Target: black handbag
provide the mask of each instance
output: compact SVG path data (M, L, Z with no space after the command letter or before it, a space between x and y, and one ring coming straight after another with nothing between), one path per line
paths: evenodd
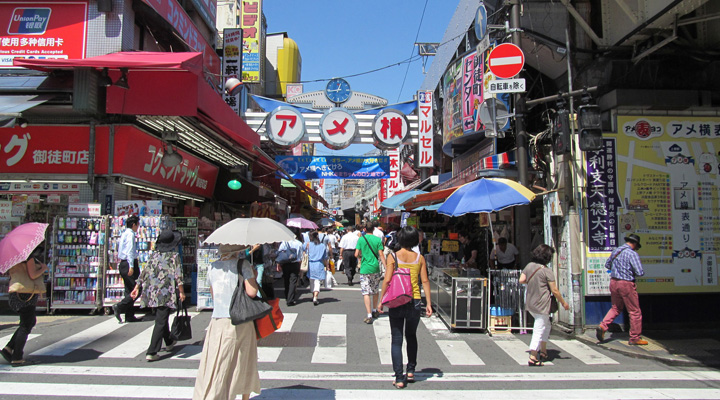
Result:
M268 304L266 299L259 296L252 298L248 296L245 290L244 279L242 276L240 265L243 260L238 260L238 284L233 294L229 311L232 325L238 325L245 322L252 321L265 316L272 312L272 306Z
M298 258L297 253L295 249L286 244L287 248L277 252L277 255L275 259L276 262L282 264L298 262Z
M184 315L181 314L181 310L182 309L178 308L176 315L171 328L171 336L175 338L175 340L190 340L192 337L191 318L188 314L187 309L183 304L182 308Z

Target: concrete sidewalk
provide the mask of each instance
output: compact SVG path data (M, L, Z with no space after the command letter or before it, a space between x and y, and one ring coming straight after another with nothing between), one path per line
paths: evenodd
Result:
M713 366L720 367L720 335L717 329L701 329L644 331L642 337L650 343L644 346L632 345L628 343L629 336L628 332L606 332L604 341L599 344L596 336L595 329L588 329L582 334L573 338L592 346L599 346L609 350L633 357L653 359L670 364L677 365Z

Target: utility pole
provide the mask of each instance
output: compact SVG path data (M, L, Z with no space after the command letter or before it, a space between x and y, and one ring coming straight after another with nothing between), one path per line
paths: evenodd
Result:
M523 93L517 93L515 96L515 127L516 151L519 183L526 187L529 185L528 172L528 151L527 146L528 140L524 122L525 104L525 98ZM515 232L516 244L520 252L520 265L522 269L530 260L530 252L533 251L529 247L532 242L530 220L530 207L526 205L524 206L519 206L515 208ZM512 43L521 48L521 29L520 24L521 4L521 0L512 0L510 28L512 35Z

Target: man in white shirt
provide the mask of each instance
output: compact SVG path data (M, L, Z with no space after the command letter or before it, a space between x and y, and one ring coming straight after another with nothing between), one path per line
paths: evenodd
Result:
M118 243L118 269L124 284L124 293L125 297L118 303L112 306L115 316L120 323L123 322L121 314L125 314L125 322L134 322L141 321L134 316L134 300L130 294L135 286L140 273L137 255L136 239L135 235L139 227L139 218L136 216L130 216L126 221L126 228L123 232Z
M377 221L373 221L373 230L372 234L382 239L384 244L385 235L379 222Z
M342 261L342 265L345 273L348 279L348 285L353 287L353 281L357 267L357 258L355 255L356 246L359 238L352 226L347 226L346 231L347 233L342 237L339 244Z
M517 268L517 261L516 257L519 253L518 249L513 244L509 243L506 238L500 237L496 245L491 252L490 256L490 260L495 269L513 269Z

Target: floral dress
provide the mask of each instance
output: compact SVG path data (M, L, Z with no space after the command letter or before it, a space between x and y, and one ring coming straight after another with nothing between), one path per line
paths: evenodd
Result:
M167 307L173 309L177 309L177 290L178 284L183 282L183 275L178 253L174 252L161 252L154 251L146 266L142 271L137 281L142 289L140 303L140 307Z

